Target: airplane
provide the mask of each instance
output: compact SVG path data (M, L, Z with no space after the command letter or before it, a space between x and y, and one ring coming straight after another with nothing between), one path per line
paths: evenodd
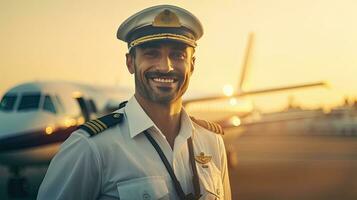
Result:
M42 81L36 81L18 85L7 91L0 101L0 164L7 166L12 174L8 181L8 192L9 196L14 196L26 193L25 187L27 180L21 176L21 170L28 166L41 165L47 165L59 149L60 144L75 130L77 126L87 121L109 113L117 109L120 102L127 100L135 91L126 88L107 88L68 82ZM248 103L235 98L250 95L304 88L320 86L324 86L325 82L320 82L251 91L242 90L248 65L249 54L251 47L253 35L251 34L249 37L240 80L237 93L227 96L220 95L207 97L184 100L184 105L193 116L218 122L225 128L240 125L240 118L247 116L255 109ZM228 106L219 102L228 102ZM211 119L207 116L213 116L216 118Z
M251 90L246 90L245 87L250 59L254 40L254 33L249 33L242 65L239 82L238 81L236 92L233 92L233 87L231 86L224 88L225 95L217 95L202 97L200 98L188 99L183 102L186 109L192 115L197 118L208 120L218 123L224 130L226 134L223 135L223 139L225 143L229 167L233 168L237 167L238 162L237 159L237 154L235 142L244 131L246 127L259 123L261 118L261 114L253 104L252 101L246 99L245 97L257 95L264 95L279 92L318 87L322 87L329 88L330 86L327 82L323 81L314 82L276 87Z
M324 81L313 82L307 83L276 87L251 90L245 90L245 84L249 68L249 64L254 40L254 34L250 32L245 50L245 54L243 59L239 81L237 85L236 92L233 91L233 87L228 85L224 90L225 95L216 95L184 100L183 103L186 109L194 116L219 123L224 128L233 127L241 125L241 119L249 116L257 110L251 102L243 98L256 95L272 94L270 93L289 91L299 89L303 89L315 87L329 87L328 83ZM214 113L214 115L207 115L207 113Z
M121 88L97 87L89 85L68 82L54 81L37 81L20 84L7 91L0 102L0 164L7 166L13 175L8 181L8 189L9 196L15 196L25 193L25 187L27 180L20 175L20 170L27 166L44 165L48 164L59 149L60 144L75 130L78 125L82 124L86 121L96 118L111 112L117 109L119 103L127 99L129 94L134 92L127 88Z

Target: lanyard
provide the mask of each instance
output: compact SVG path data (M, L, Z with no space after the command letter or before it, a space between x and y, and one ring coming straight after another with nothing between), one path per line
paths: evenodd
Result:
M186 196L171 166L159 145L157 143L151 135L146 131L144 131L144 133L147 138L153 146L159 155L169 174L174 184L175 189L177 194L181 200L194 200L198 199L201 195L200 193L200 189L198 175L195 161L194 160L194 154L193 149L192 138L190 137L187 141L189 152L189 158L191 166L193 173L193 181L194 191L195 195L191 193L187 195Z

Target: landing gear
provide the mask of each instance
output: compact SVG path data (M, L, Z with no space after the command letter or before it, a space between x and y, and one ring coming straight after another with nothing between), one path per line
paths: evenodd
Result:
M8 197L11 198L21 198L28 197L29 195L29 185L27 179L23 176L20 175L20 169L17 167L13 167L15 168L11 168L10 170L13 175L13 176L8 179L7 185L7 189Z

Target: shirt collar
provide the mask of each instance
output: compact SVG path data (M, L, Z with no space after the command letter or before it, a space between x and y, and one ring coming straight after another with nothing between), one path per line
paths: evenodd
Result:
M181 125L180 130L178 136L182 137L183 139L187 139L192 136L195 129L191 120L189 116L185 110L186 109L182 108L181 113Z
M150 118L145 112L141 106L137 101L134 95L128 102L124 108L126 116L128 120L129 131L130 133L131 138L135 137L135 136L144 131L152 127L156 127L152 120Z
M128 122L128 125L131 138L132 138L146 130L151 128L155 129L160 132L156 125L154 123L150 118L145 112L134 96L130 98L124 109ZM181 113L181 125L180 130L178 136L182 137L183 139L187 139L192 136L192 133L195 129L191 120L184 108L182 108Z

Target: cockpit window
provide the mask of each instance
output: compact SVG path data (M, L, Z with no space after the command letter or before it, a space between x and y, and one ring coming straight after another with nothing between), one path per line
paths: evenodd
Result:
M50 112L55 113L56 113L56 110L52 100L50 96L48 95L46 95L45 98L43 106L43 109Z
M40 101L40 97L41 97L40 93L33 93L31 94L24 94L21 99L18 109L19 111L24 110L29 110L38 109L39 107Z
M55 94L54 98L55 96L54 101L57 101L57 104L59 108L60 111L61 109L61 112L65 112L65 109L62 102L60 97L56 95Z
M10 111L14 109L15 104L17 97L17 95L5 95L2 99L0 103L0 110L6 111Z

